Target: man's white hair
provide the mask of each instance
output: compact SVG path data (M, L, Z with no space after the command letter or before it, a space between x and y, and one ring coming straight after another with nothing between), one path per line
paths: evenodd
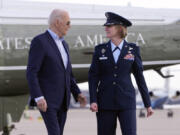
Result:
M51 13L49 17L48 22L49 26L53 25L57 19L62 20L63 20L64 16L69 14L68 13L68 12L64 10L58 9L54 9Z

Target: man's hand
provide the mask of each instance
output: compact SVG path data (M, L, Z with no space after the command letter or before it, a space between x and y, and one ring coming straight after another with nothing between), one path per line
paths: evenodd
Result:
M78 95L78 99L77 100L79 101L80 105L80 107L85 107L87 103L86 97L81 93Z
M151 107L148 107L147 110L147 117L151 116L154 112L153 111Z
M39 110L43 111L41 112L46 112L47 108L47 103L45 99L43 99L45 98L41 99L37 102L37 106Z
M98 112L98 107L97 103L91 103L90 108L91 111L94 112Z

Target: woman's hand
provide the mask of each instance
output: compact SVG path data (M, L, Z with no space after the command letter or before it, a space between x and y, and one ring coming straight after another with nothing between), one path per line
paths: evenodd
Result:
M147 110L147 117L149 117L154 113L152 109L152 107L148 107Z

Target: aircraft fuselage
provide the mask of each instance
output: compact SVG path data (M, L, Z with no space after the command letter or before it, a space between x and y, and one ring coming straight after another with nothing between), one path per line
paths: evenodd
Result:
M0 85L1 83L0 92L0 96L10 95L23 94L28 92L28 89L26 79L26 74L25 72L27 63L28 53L31 41L33 37L43 32L45 32L48 27L47 25L26 25L4 24L0 24ZM134 26L129 29L127 38L125 39L129 42L133 42L141 47L141 52L145 70L163 66L168 64L146 64L146 62L162 61L167 60L180 60L180 54L179 56L180 48L180 24L171 24L169 25L140 25ZM82 82L87 81L88 69L90 65L95 44L96 45L108 41L105 34L103 26L99 25L73 25L65 38L69 45L70 51L71 60L74 74L78 82Z

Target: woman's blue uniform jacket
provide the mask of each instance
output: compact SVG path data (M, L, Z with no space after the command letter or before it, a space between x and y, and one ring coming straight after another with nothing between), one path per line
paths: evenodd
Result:
M111 48L111 43L110 41L107 43L101 44L96 46L95 49L91 66L90 67L88 78L89 82L90 99L90 103L94 102L98 104L98 109L118 110L125 109L135 109L136 107L136 98L135 89L133 86L131 78L131 74L132 72L136 80L137 85L141 94L145 107L150 107L151 105L149 94L143 74L143 67L139 48L136 44L124 42L118 61L115 63L113 55Z

